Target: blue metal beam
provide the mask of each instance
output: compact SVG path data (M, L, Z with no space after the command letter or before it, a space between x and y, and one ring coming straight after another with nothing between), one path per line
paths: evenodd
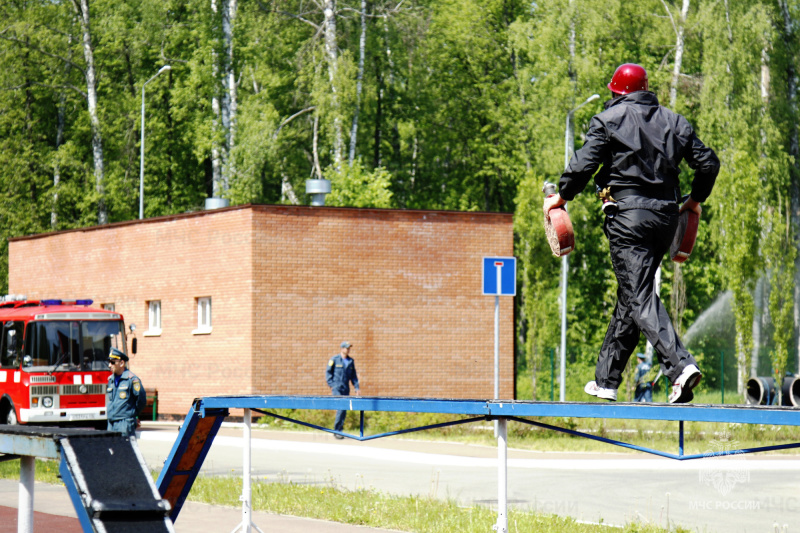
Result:
M494 400L395 398L331 396L221 396L202 398L200 409L209 408L288 409L313 410L337 410L436 413L482 416L559 417L656 420L696 422L712 422L800 426L800 409L774 406L733 406L682 404L612 403L576 402L531 402Z
M786 449L800 448L800 443L787 444L762 447L733 450L727 450L716 452L709 452L702 454L684 455L682 435L682 426L681 429L679 448L679 454L674 454L602 437L539 422L523 419L516 417L510 417L507 419L521 423L580 437L589 439L658 456L681 461L687 460L718 457L742 454L781 450Z
M489 415L489 406L486 400L464 400L398 398L339 396L220 396L200 398L200 409L231 408L270 409L333 410L400 412L420 412L471 415Z
M364 424L363 411L361 411L360 437L302 421L267 411L254 409L255 411L268 416L332 434L338 435L358 441L368 441L380 438L399 435L414 432L458 425L487 420L487 417L472 418L411 428L382 433L368 436L364 436L363 431Z

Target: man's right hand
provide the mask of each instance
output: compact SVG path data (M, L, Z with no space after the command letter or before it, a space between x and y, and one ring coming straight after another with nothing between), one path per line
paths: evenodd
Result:
M545 198L543 206L543 211L545 215L548 215L550 210L566 205L567 202L558 194L556 194Z

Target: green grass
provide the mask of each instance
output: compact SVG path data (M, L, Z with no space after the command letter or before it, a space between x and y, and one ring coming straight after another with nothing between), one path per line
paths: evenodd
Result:
M420 533L473 533L491 531L497 519L496 511L486 507L461 507L453 500L444 500L428 497L392 496L369 490L348 491L334 486L302 485L278 481L273 483L255 481L252 486L253 510L373 527ZM509 532L566 533L598 533L613 530L605 525L579 523L571 518L548 514L535 513L510 508L508 516ZM241 505L242 479L238 477L211 477L199 476L189 494L189 500L222 506L237 507ZM64 485L58 475L58 462L49 460L36 460L36 481L59 485ZM647 524L631 523L622 528L612 528L623 533L667 533L666 529ZM19 461L0 462L0 479L19 479ZM672 532L686 532L679 529Z
M35 481L58 485L63 485L59 475L59 463L52 460L47 460L37 459L35 466ZM20 473L20 461L16 460L0 462L0 478L5 479L19 479Z
M333 521L363 526L392 529L420 533L484 533L491 530L497 519L496 511L485 507L460 507L454 500L442 500L425 497L411 497L391 496L368 490L348 491L333 487L322 487L279 482L273 483L255 482L252 486L253 510ZM521 511L511 508L508 515L509 532L564 533L595 533L613 531L628 533L666 533L666 529L651 525L636 523L613 529L603 525L579 523L570 518ZM242 479L227 477L199 477L193 488L189 498L195 501L232 506L241 505L238 498L242 489ZM681 528L672 532L686 531Z

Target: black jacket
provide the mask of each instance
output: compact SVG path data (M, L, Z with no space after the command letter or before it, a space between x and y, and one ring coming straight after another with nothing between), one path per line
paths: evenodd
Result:
M622 188L639 188L653 191L679 189L679 163L684 158L695 172L690 196L697 202L704 202L712 190L720 165L716 154L698 139L692 127L684 117L659 105L656 95L648 91L638 91L633 93L615 98L605 103L606 110L593 117L583 147L574 154L560 180L560 196L568 202L582 191L600 166L602 167L595 177L596 184L601 187Z

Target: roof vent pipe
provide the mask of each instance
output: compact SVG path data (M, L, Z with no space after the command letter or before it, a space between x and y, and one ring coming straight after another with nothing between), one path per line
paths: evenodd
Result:
M308 179L306 182L306 193L312 195L311 206L325 206L325 196L331 192L331 184L330 180L324 179Z
M222 208L229 207L230 203L229 199L225 198L214 197L210 197L205 199L205 210L209 210L218 209Z

